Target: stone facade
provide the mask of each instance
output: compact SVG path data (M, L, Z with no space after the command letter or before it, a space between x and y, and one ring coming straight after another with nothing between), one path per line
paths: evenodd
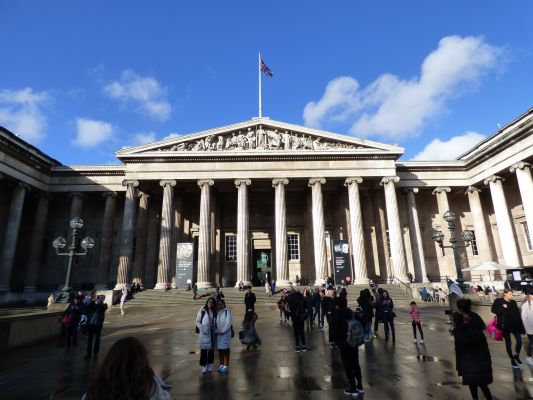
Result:
M116 153L123 166L65 166L0 127L0 293L54 291L64 281L67 259L56 255L51 242L58 235L68 236L68 221L75 215L84 219L84 231L95 239L96 244L88 255L74 259L72 285L81 288L111 288L135 280L152 289L174 283L177 242L194 242L195 254L194 276L200 286L234 285L239 281L258 283L267 273L282 286L299 276L304 282L319 283L332 272L331 239L349 240L353 275L357 283L396 277L405 281L409 272L420 282L439 281L445 276L457 276L451 250L442 251L431 239L433 230L442 230L447 241L448 230L441 213L450 209L458 216L454 227L458 234L467 229L475 231L476 246L459 250L462 269L490 260L513 266L533 265L533 248L526 226L533 227L533 183L530 164L533 160L533 108L457 159L449 162L398 162L404 150L400 147L334 134L262 118L137 147L124 149ZM266 269L257 269L260 257Z

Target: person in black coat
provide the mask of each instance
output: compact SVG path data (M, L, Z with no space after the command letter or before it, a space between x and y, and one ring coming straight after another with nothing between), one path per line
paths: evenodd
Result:
M88 360L91 356L91 352L94 358L97 358L100 346L100 339L103 325L105 318L105 313L108 307L105 302L104 304L105 296L96 296L96 301L91 300L87 306L87 333L88 331L87 349L85 359Z
M519 356L522 346L522 340L521 335L526 333L525 332L520 310L517 304L513 299L513 292L508 289L504 289L502 297L495 300L490 311L497 315L497 327L502 330L507 353L511 360L512 368L519 368L522 363ZM516 344L515 345L515 353L512 352L512 348L511 333L514 336Z
M302 293L293 289L287 298L287 301L292 321L295 340L295 352L303 352L307 351L304 330L304 323L308 316L307 303Z
M69 305L65 311L62 318L62 322L64 326L65 339L66 343L66 352L72 351L73 347L71 346L77 347L77 342L78 330L81 317L83 313L83 306L81 302L83 300L78 294Z
M255 295L252 291L252 286L249 286L245 287L246 291L244 299L244 301L246 309L245 312L251 310L255 311L256 296Z
M478 387L481 389L486 399L492 399L488 385L493 382L491 356L484 331L486 327L481 317L471 311L471 301L467 299L459 299L457 303L458 312L453 315L454 328L452 332L455 342L456 366L459 376L462 376L462 385L468 385L473 399L478 400Z
M331 349L336 348L335 341L333 335L333 330L332 326L333 322L333 318L335 310L335 290L329 289L326 294L322 299L322 311L327 321L329 330L328 335L329 344Z
M357 300L358 305L361 309L362 313L363 324L365 333L365 340L371 340L371 334L372 320L374 316L373 308L372 303L373 303L373 299L369 289L365 289L360 292L360 296Z
M364 393L362 382L362 374L359 359L358 348L350 346L346 341L349 319L356 318L363 325L363 321L347 307L347 298L343 296L336 301L336 311L333 313L332 324L330 328L333 334L333 339L338 346L341 358L350 387L343 392L347 395L354 396Z

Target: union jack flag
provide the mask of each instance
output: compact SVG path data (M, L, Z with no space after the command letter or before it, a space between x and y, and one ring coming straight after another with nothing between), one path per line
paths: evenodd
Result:
M260 68L263 73L269 77L273 77L273 73L272 72L264 62L263 61L261 57L260 62Z

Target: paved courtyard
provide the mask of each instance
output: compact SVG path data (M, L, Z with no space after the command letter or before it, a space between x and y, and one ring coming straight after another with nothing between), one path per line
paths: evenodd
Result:
M307 333L309 349L308 353L293 353L292 327L280 323L276 306L260 305L257 310L260 318L256 326L264 344L259 349L248 351L234 339L231 355L229 375L222 375L215 372L202 377L198 363L197 337L194 332L194 318L198 309L189 305L178 307L138 306L130 305L125 318L118 318L118 308L109 310L102 340L101 361L112 343L121 337L134 335L145 343L154 368L172 387L171 394L174 399L274 399L278 400L333 399L347 398L341 393L347 384L338 352L329 348L327 341L327 331L314 331ZM443 305L423 305L423 322L427 341L425 345L414 345L406 309L398 309L396 346L379 338L360 348L360 359L363 372L366 399L469 399L468 388L461 386L456 373L452 338L449 334ZM88 379L99 361L83 359L85 341L83 337L76 352L67 354L54 342L48 342L14 351L2 356L0 363L0 399L80 399L86 388ZM503 344L490 341L490 347L493 360L494 382L491 389L496 399L533 399L533 371L526 366L520 371L513 372L506 357ZM233 306L235 331L239 330L244 307Z

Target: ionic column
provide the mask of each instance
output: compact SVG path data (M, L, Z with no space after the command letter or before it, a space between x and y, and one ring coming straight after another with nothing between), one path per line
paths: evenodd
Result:
M448 245L450 237L450 232L448 228L448 223L443 219L443 215L445 212L450 210L447 194L451 192L451 187L436 187L431 193L437 197L438 213L437 220L440 221L441 231L444 236L443 242ZM457 277L457 273L454 256L453 252L449 252L445 250L444 255L445 266L446 270L444 274L440 274L443 275Z
M71 199L70 218L70 220L75 217L82 217L83 207L83 201L85 197L84 193L79 192L75 192L68 195Z
M105 199L104 213L102 223L102 232L101 237L99 259L98 263L99 269L99 276L98 283L96 286L97 289L109 289L109 269L111 254L114 222L115 216L116 202L117 192L104 192L102 195Z
M24 292L32 292L36 291L40 263L40 259L44 234L49 206L49 195L46 193L40 193L33 229L26 270Z
M395 187L395 183L399 182L399 178L395 176L393 177L383 177L380 184L384 186L386 209L391 251L392 271L394 276L407 283L405 255L403 244L401 226L400 222L398 206Z
M147 228L147 216L148 212L149 196L143 192L138 192L139 204L137 216L136 231L136 241L134 263L133 269L132 282L138 283L144 288L143 280L146 258Z
M133 255L133 246L135 223L135 213L136 205L135 196L136 188L139 184L139 182L135 180L124 180L122 184L127 188L126 192L124 209L120 250L119 264L118 268L116 285L114 290L120 290L124 284L128 283L131 260Z
M485 262L492 261L492 256L484 216L479 194L481 190L473 186L469 186L465 191L468 196L469 205L475 233L476 243L478 250L478 256L481 262Z
M364 181L359 177L350 177L345 180L345 185L348 189L348 194L350 217L350 229L352 244L352 252L354 271L354 284L361 284L368 283L368 276L366 260L364 236L359 189L358 185Z
M154 289L165 289L166 284L168 283L171 257L171 242L174 219L173 197L174 191L173 187L177 184L175 180L161 180L160 184L163 188L163 194L161 218L160 243L159 246L159 258L157 276L157 282Z
M250 282L251 274L249 258L249 223L248 200L248 187L251 183L251 179L236 179L234 182L238 190L237 215L237 279L236 286L238 286L241 281L246 285L252 284Z
M521 162L514 165L510 168L511 173L516 173L519 188L523 207L528 227L531 233L533 230L533 180L531 174L531 164L525 162Z
M213 286L213 284L210 280L211 275L210 270L210 239L211 235L210 228L211 213L210 200L210 187L214 185L214 180L199 180L197 183L201 190L200 209L200 220L198 250L198 261L197 284L198 288L208 288Z
M324 279L328 274L325 243L325 231L323 205L322 190L322 186L327 181L323 178L311 178L308 185L311 187L312 203L312 213L313 233L314 253L316 277L315 285L321 285L324 283Z
M12 271L15 255L18 236L26 191L29 190L29 186L20 182L13 188L9 212L6 223L2 249L0 256L0 292L10 291Z
M403 190L406 194L407 208L409 224L409 229L411 241L414 265L415 269L415 277L417 281L426 283L429 282L427 275L423 245L420 227L417 207L415 198L415 194L419 192L419 188L407 188Z
M520 262L517 244L515 240L512 224L509 214L509 210L506 201L503 189L502 182L505 178L493 175L484 181L485 185L489 185L495 213L500 241L503 255L506 265L512 267L516 267L520 266Z
M280 287L289 286L290 283L289 278L288 255L287 230L286 225L286 213L285 186L289 183L288 179L283 178L281 179L272 179L272 185L275 190L275 237L276 269L276 285Z

